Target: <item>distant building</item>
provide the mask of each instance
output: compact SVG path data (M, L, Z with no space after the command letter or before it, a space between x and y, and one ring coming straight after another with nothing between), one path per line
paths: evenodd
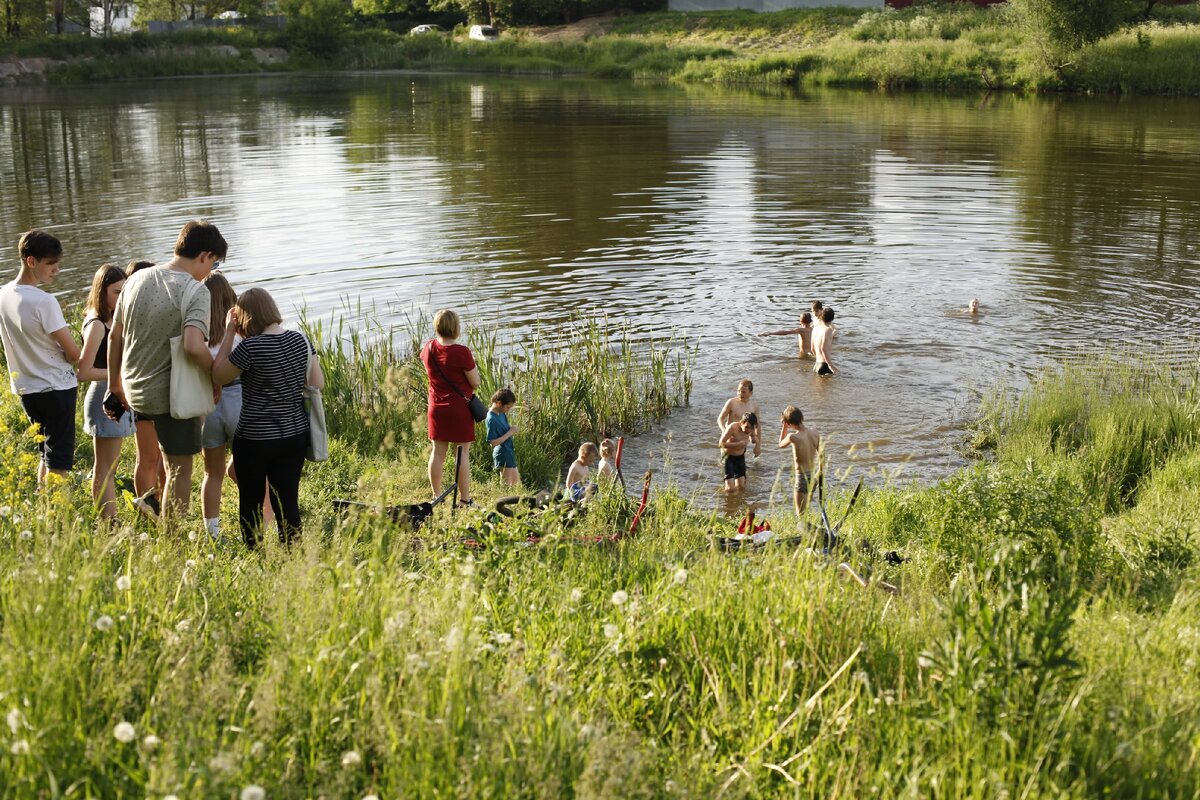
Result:
M771 12L797 8L812 8L838 6L864 8L884 8L884 0L669 0L669 10L683 12L703 12L741 9L759 12Z
M111 33L130 33L133 29L133 21L138 9L135 4L121 5L112 5ZM90 11L90 27L94 34L101 36L104 32L104 13L102 8L92 7Z

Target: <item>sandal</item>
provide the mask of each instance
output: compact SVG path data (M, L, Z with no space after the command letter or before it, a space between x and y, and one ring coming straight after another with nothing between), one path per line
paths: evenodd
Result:
M471 508L476 509L481 508L472 500L467 500L465 501L461 501L456 504L455 508L463 509L464 508Z

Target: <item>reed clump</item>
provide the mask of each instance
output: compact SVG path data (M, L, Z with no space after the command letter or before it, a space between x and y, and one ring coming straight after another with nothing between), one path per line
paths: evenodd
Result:
M692 352L686 342L670 336L659 338L635 335L629 326L600 317L581 317L565 324L550 326L537 325L518 343L504 344L496 327L468 327L464 341L474 354L483 382L477 393L486 402L497 389L511 387L519 400L509 419L522 429L514 444L522 475L529 486L552 486L565 471L580 443L644 431L652 422L687 403L690 396ZM428 317L420 316L393 328L351 329L343 322L305 321L305 326L319 353L328 379L324 394L332 431L364 455L415 455L428 446L426 410L428 379L418 353L433 329ZM481 478L492 470L492 459L480 426L478 445L471 452L473 469Z

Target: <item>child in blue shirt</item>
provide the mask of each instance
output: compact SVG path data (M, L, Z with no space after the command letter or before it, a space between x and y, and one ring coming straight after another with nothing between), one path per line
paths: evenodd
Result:
M516 426L510 425L507 415L515 403L515 395L511 389L505 388L497 391L491 398L491 405L486 418L486 435L489 443L493 448L493 461L495 468L501 472L502 480L506 485L515 486L520 485L520 477L515 456L513 437L519 430Z

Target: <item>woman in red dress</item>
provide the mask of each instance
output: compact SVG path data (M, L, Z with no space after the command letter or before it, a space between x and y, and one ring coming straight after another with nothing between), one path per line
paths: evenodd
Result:
M457 478L460 505L471 504L470 493L469 446L476 438L475 423L467 402L481 382L472 353L467 347L456 343L460 333L460 322L456 313L450 310L439 310L433 319L436 336L425 344L419 356L428 374L428 434L433 446L428 467L428 476L434 496L441 494L444 462L451 445L462 448L462 458Z

